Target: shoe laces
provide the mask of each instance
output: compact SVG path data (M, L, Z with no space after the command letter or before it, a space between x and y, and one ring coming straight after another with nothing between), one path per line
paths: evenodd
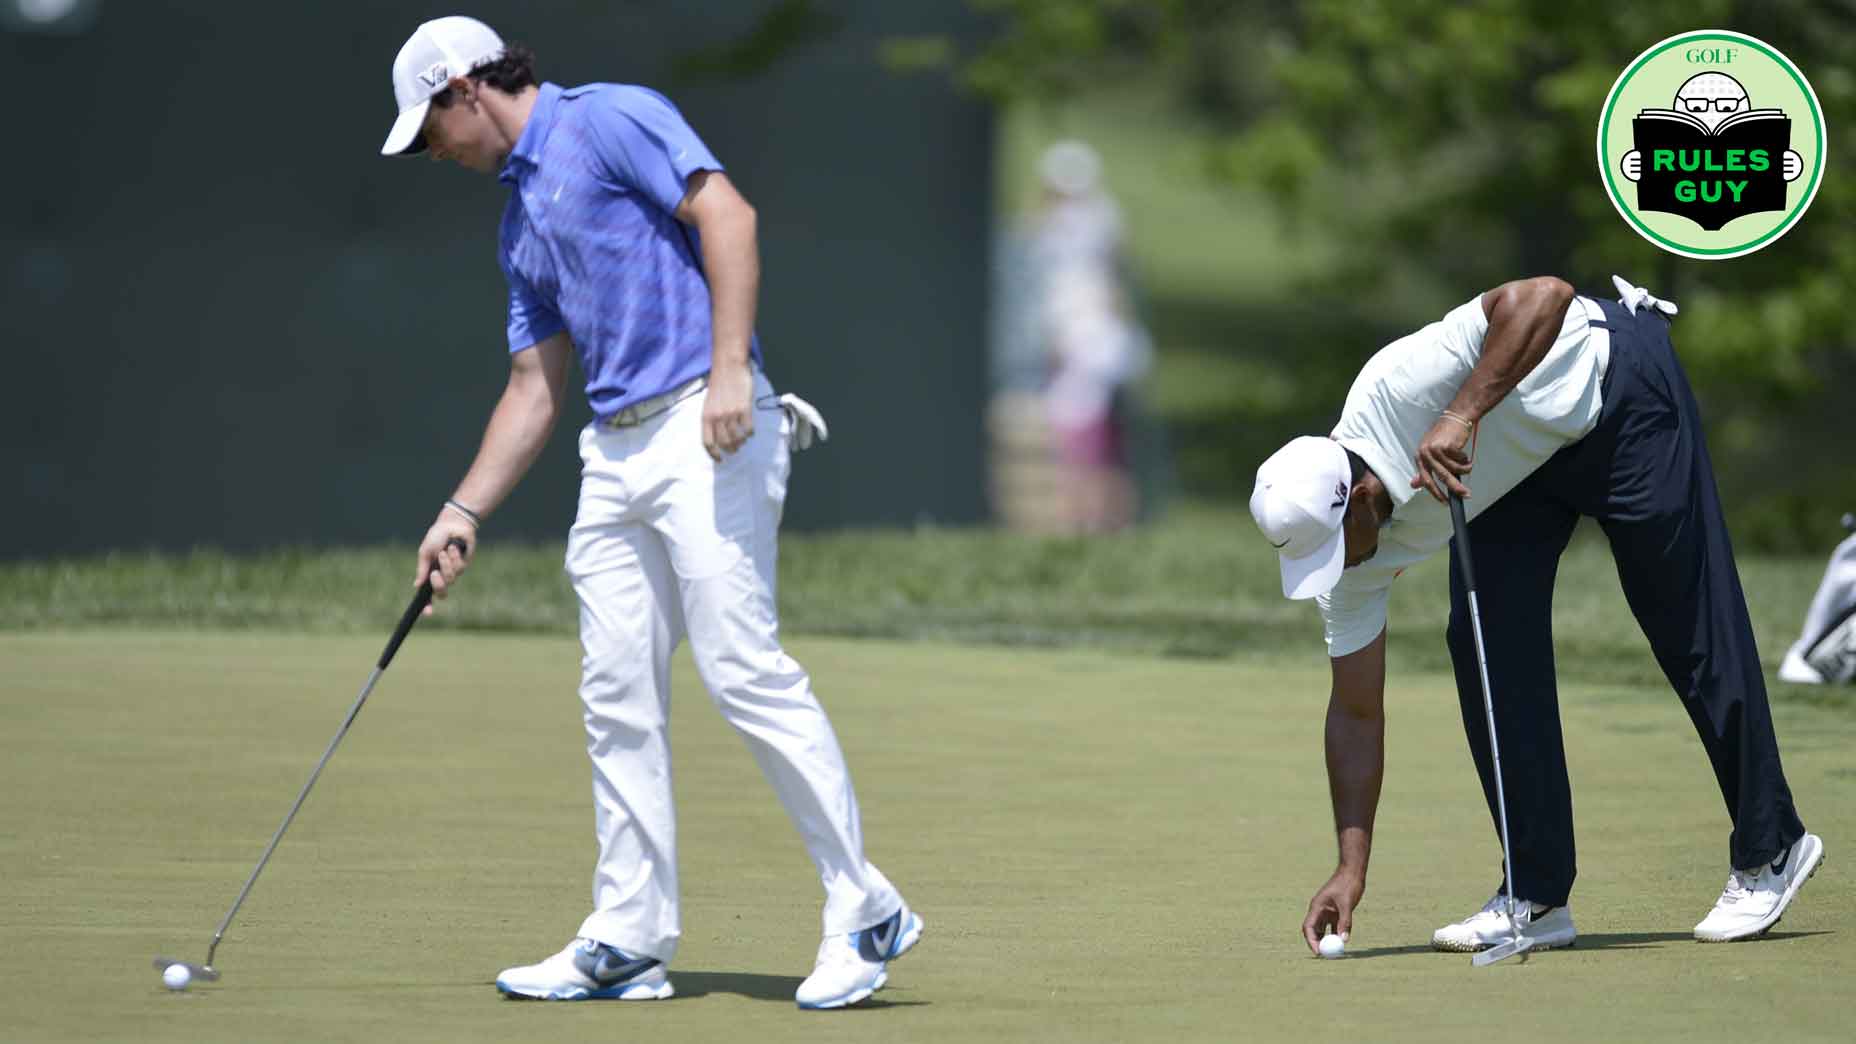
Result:
M1736 869L1732 871L1717 904L1733 904L1749 897L1752 893L1752 884L1757 872L1749 872Z

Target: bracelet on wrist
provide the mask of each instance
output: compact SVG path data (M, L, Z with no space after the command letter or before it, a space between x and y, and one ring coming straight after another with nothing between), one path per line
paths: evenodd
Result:
M462 517L471 524L473 529L481 529L482 519L476 512L453 499L446 499L443 506Z

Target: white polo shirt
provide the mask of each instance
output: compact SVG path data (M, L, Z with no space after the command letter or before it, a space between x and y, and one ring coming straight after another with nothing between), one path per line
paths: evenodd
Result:
M1352 386L1332 437L1360 457L1385 485L1395 504L1392 518L1382 531L1375 556L1344 571L1334 590L1316 599L1324 620L1329 656L1341 657L1369 645L1386 626L1390 585L1404 570L1447 547L1454 532L1448 508L1422 489L1412 489L1418 444L1449 405L1478 362L1488 326L1479 295L1435 322L1384 347L1369 360ZM1603 315L1595 301L1575 296L1555 342L1536 368L1479 422L1472 447L1473 470L1465 481L1473 494L1464 504L1471 519L1519 484L1561 448L1583 437L1596 426L1601 410L1601 382L1609 361L1609 331L1588 326Z

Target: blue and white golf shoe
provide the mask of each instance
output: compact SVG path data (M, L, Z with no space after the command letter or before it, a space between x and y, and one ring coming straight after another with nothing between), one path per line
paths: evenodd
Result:
M652 958L631 956L616 948L590 939L577 938L560 952L536 964L506 969L499 974L494 985L504 994L512 998L571 1001L593 999L653 1000L670 998L675 992L662 962Z
M794 997L801 1009L834 1009L854 1005L867 999L887 983L886 963L900 957L911 949L921 937L926 922L904 904L897 912L880 923L858 931L827 937L821 942L814 971L800 986Z

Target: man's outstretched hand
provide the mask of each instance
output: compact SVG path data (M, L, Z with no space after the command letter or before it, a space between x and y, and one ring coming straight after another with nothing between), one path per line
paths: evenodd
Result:
M1312 954L1319 955L1319 940L1323 935L1331 933L1347 936L1351 930L1353 912L1364 893L1364 875L1343 867L1337 871L1312 898L1302 928L1304 940Z

